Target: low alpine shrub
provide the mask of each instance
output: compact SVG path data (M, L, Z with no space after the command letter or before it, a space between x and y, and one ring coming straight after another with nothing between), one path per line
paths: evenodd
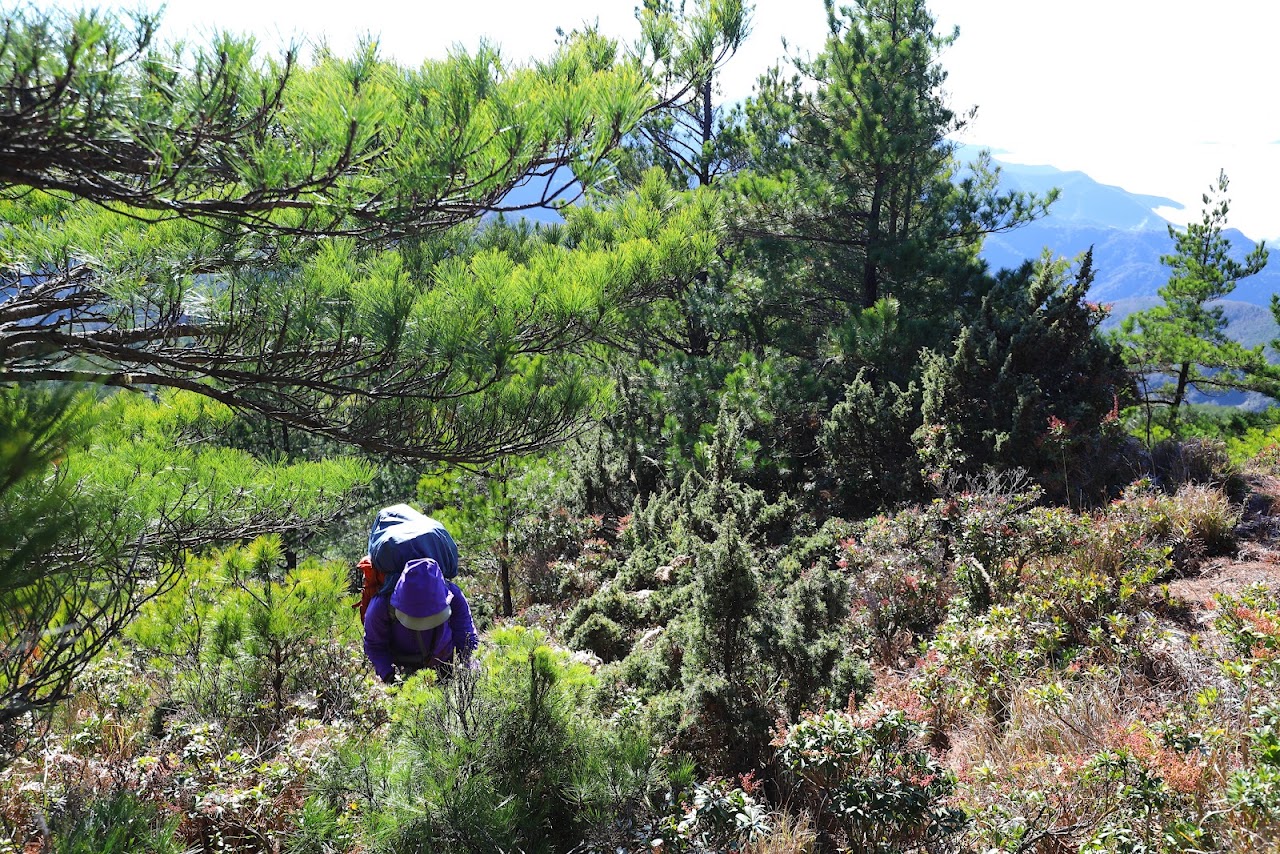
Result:
M562 850L594 835L609 837L616 822L644 814L659 772L657 761L641 731L613 726L583 711L594 680L588 668L549 648L540 633L519 629L495 630L475 669L461 669L441 684L429 673L413 677L401 686L394 703L389 739L354 742L327 768L321 788L331 809L355 802L372 851L394 852L438 850L521 850L530 852Z
M830 840L849 850L872 852L923 850L942 844L965 828L965 814L947 803L955 788L955 778L927 746L928 727L905 712L873 703L856 712L834 711L809 715L777 735L778 760L790 778L796 799L813 811L819 830Z
M127 790L119 789L83 805L74 805L64 802L64 808L54 815L50 825L53 854L179 854L184 850L175 837L176 817L163 817L155 807L143 801Z

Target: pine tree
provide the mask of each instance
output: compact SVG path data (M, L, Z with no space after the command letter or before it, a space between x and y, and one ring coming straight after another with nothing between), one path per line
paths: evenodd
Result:
M263 534L297 534L351 512L354 494L374 478L367 464L332 452L343 445L398 458L483 461L556 443L577 431L604 400L605 384L585 371L580 354L615 328L619 310L711 262L715 245L705 204L656 211L637 198L629 209L588 215L574 233L540 234L517 247L475 242L470 224L485 210L499 209L512 186L566 164L588 184L610 168L608 154L653 100L637 69L616 61L615 46L592 33L578 34L545 63L512 69L490 48L403 70L364 50L350 62L322 55L312 67L258 60L249 45L220 37L206 52L154 49L155 20L142 16L131 26L97 13L67 16L32 12L0 13L7 37L0 41L0 250L5 260L0 300L0 594L0 743L67 695L79 671L149 600L175 582L189 554ZM249 412L268 428L294 428L327 440L330 459L288 465L231 447L237 412ZM81 399L49 390L86 383L96 390Z
M257 61L249 46L221 40L209 51L167 57L162 84L154 80L153 21L143 18L136 33L104 17L10 16L8 90L27 92L8 105L15 131L0 147L3 176L6 268L0 293L0 383L89 382L122 388L171 387L195 391L263 418L383 454L471 461L536 449L573 433L600 400L602 387L564 355L607 332L619 309L665 283L669 260L707 264L710 254L690 221L676 227L680 246L662 228L671 221L663 210L578 248L541 240L519 261L500 249L470 251L466 226L482 212L500 208L513 185L566 163L588 184L608 167L608 153L653 100L635 66L616 63L614 46L589 32L568 39L549 61L529 68L507 67L492 49L431 62L414 72L380 61L370 49L349 62L325 55L308 68ZM102 96L89 105L63 91L77 85ZM85 147L117 154L83 160ZM28 121L51 131L27 139ZM325 159L351 148L350 162Z
M183 572L187 556L223 544L274 533L315 531L343 516L373 475L369 464L348 457L277 465L207 439L232 428L234 413L198 394L163 394L158 402L139 395L116 394L98 402L92 394L37 388L15 388L0 394L0 608L0 767L11 757L5 753L36 734L38 715L67 697L80 670L129 624L139 608L171 587Z
M637 13L643 33L635 51L638 59L656 85L660 106L646 115L624 147L634 159L629 165L633 174L646 167L660 167L677 187L709 186L719 177L732 171L736 164L725 137L726 125L732 122L719 102L719 72L750 34L751 6L742 0L696 0L691 4L666 0L646 0Z
M921 428L916 437L924 453L944 462L957 473L977 474L988 468L1003 471L1021 468L1036 479L1058 500L1078 501L1103 495L1118 436L1118 409L1129 399L1130 387L1119 354L1097 331L1107 312L1086 298L1094 277L1091 253L1084 254L1074 269L1064 260L1054 260L1048 252L1038 263L1000 274L949 349L926 357L922 380Z
M1239 280L1260 272L1269 260L1265 242L1258 245L1240 261L1233 257L1231 243L1224 234L1229 208L1227 175L1221 172L1215 185L1202 198L1204 206L1200 222L1189 224L1184 231L1168 226L1175 250L1160 260L1171 272L1168 282L1158 291L1164 303L1125 318L1119 338L1125 349L1125 358L1139 385L1149 438L1156 407L1166 407L1166 426L1174 435L1178 432L1180 410L1191 390L1266 390L1262 376L1268 373L1263 347L1248 348L1230 339L1226 332L1228 322L1221 306L1213 303L1232 294Z
M1011 228L1043 212L1048 200L1017 193L998 194L985 160L976 164L967 179L953 182L953 145L946 139L964 126L965 118L947 105L942 88L946 76L938 57L959 33L939 34L924 0L861 0L852 8L826 3L830 33L823 51L811 61L796 60L796 74L787 80L777 68L761 80L761 93L747 108L757 177L744 183L746 231L807 257L798 284L802 296L788 301L810 307L820 322L843 322L851 308L871 309L883 296L897 296L907 317L929 313L921 300L943 275L957 279L955 265L973 261L982 235Z
M436 232L498 208L511 186L570 163L578 180L591 184L608 168L606 155L652 103L635 66L614 64L616 47L592 33L580 33L547 62L531 68L508 68L492 48L426 63L417 71L395 68L366 44L350 61L327 55L305 68L292 48L279 57L259 57L251 41L218 34L207 47L160 45L157 15L137 14L124 18L98 11L71 13L19 7L1 14L5 37L0 42L0 171L7 196L33 188L93 202L146 219L198 219L235 230L258 228L273 234L351 234L389 239ZM553 184L543 202L560 195L565 187Z

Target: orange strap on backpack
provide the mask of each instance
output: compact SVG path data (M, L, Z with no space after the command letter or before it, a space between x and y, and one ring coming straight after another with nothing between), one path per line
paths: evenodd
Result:
M360 602L351 604L353 608L358 608L361 622L363 623L365 615L371 601L379 592L385 581L385 576L374 567L369 556L365 555L360 561L357 568L361 570L363 578Z

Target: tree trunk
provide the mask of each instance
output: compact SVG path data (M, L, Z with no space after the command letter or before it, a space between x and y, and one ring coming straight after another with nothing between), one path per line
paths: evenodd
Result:
M700 88L702 98L700 122L703 148L699 163L699 179L702 186L709 186L713 180L711 160L707 155L707 146L713 139L714 128L713 124L714 114L712 106L712 79L709 75L703 82Z
M1176 435L1178 422L1179 410L1182 403L1185 398L1191 363L1183 362L1178 375L1178 381L1173 398L1170 405L1170 412L1168 426L1171 433Z
M708 146L713 140L714 126L714 113L712 103L712 80L709 75L699 86L701 98L699 120L701 134L702 152L699 158L697 178L701 186L709 186L713 180L711 157L707 156ZM687 354L694 357L704 357L709 355L710 343L710 334L701 318L696 314L692 306L686 305L686 338ZM693 289L705 288L709 280L709 272L704 270L695 275Z
M508 489L509 475L505 468L502 472L501 493L503 520L502 534L499 549L499 577L502 599L502 613L504 617L513 617L513 605L510 575L510 547L511 511Z
M868 309L874 306L880 295L877 259L881 235L880 221L882 213L883 201L886 183L882 175L877 174L874 191L868 217L866 245L862 281L862 308Z
M513 617L513 605L510 579L509 560L504 550L499 556L499 577L502 599L502 613L504 617Z

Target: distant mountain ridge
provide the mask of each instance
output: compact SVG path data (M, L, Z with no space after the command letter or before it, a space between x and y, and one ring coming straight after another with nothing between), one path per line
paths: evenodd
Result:
M1157 208L1183 209L1176 201L1163 197L1131 193L1119 187L1099 183L1083 172L1059 170L1051 166L1015 164L1001 161L996 152L991 159L1001 170L1001 189L1044 193L1055 187L1062 192L1046 217L1011 232L987 237L981 256L993 269L1010 268L1038 258L1047 246L1056 256L1071 258L1093 247L1095 281L1089 296L1099 302L1110 304L1112 313L1104 328L1115 328L1124 316L1159 303L1158 290L1168 280L1169 270L1159 259L1175 249L1168 232L1169 222L1157 212ZM1280 292L1280 252L1261 273L1240 281L1228 299L1221 302L1229 322L1228 334L1247 346L1265 345L1280 337L1280 329L1270 311L1271 295ZM1225 231L1237 257L1242 258L1257 244L1237 229ZM1218 401L1228 405L1256 406L1260 403L1245 395L1228 395ZM982 149L974 146L958 146L957 154L961 162L971 162ZM1280 361L1280 353L1267 352L1273 362Z
M1160 257L1173 251L1173 242L1168 233L1169 222L1156 212L1157 208L1181 209L1185 206L1168 198L1127 192L1123 188L1100 183L1082 172L1060 170L1052 166L1015 164L1001 161L996 152L991 159L1001 170L1000 188L1044 193L1055 186L1062 192L1047 217L1013 231L988 237L981 256L995 269L1017 266L1025 260L1038 258L1046 246L1059 256L1073 257L1093 247L1096 278L1090 295L1099 301L1120 304L1139 297L1154 297L1168 278L1169 269L1160 263ZM1271 295L1280 291L1280 255L1259 274L1241 281L1229 299L1233 301L1269 308ZM1235 228L1226 230L1235 254L1242 258L1257 244ZM972 161L982 148L961 144L956 152L962 163Z

